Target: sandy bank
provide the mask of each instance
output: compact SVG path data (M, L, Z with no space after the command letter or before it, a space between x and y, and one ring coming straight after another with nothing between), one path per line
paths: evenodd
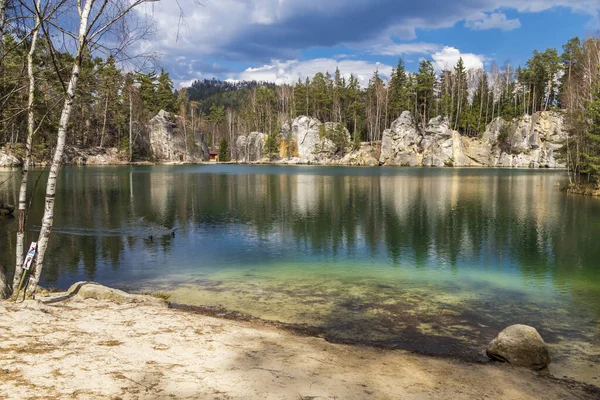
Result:
M498 364L471 364L422 356L404 352L332 344L318 338L304 337L255 323L221 320L148 303L120 304L76 297L46 305L33 301L20 304L0 302L0 399L163 399L167 398L210 399L534 399L593 399L599 394L576 384L539 376L529 371Z

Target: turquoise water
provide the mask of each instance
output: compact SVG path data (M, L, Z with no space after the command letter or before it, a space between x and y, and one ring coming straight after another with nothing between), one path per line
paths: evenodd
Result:
M60 175L55 226L43 284L65 288L78 280L91 280L131 290L172 290L174 301L194 305L219 306L265 319L318 328L322 335L334 341L370 344L469 359L482 359L485 346L501 329L516 322L535 326L552 347L554 374L600 384L600 199L574 196L560 192L554 185L565 182L564 171L453 169L308 167L206 165L198 166L158 166L65 168ZM0 263L7 264L13 257L16 220L0 219ZM0 200L16 203L18 176L0 170ZM32 203L28 241L33 239L43 210L40 196Z

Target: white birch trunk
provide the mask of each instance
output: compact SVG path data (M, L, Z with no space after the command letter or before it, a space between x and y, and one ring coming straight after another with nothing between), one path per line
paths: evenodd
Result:
M129 105L129 113L130 111L129 120L129 161L131 164L132 160L133 138L133 99L132 101L133 90L134 89L130 88Z
M83 6L80 13L80 23L78 39L78 49L73 66L59 125L57 143L49 173L46 190L44 213L42 220L42 225L38 241L38 249L35 268L28 290L30 294L34 293L40 278L43 268L43 264L53 224L56 189L57 178L63 156L67 130L74 101L76 89L80 75L80 69L81 57L86 44L88 32L88 21L94 0L87 0Z
M36 14L36 24L32 32L32 36L30 48L27 58L28 65L27 67L29 83L28 104L28 125L26 144L26 150L22 173L19 195L19 200L18 207L19 217L16 246L16 259L15 270L13 278L13 288L17 287L22 274L22 267L24 260L24 242L25 232L27 192L28 174L29 168L32 162L31 157L32 145L35 126L34 117L35 87L35 77L33 67L33 57L35 53L39 32L41 22L39 14ZM38 0L36 5L38 11L41 7L41 0Z
M5 29L4 30L6 19L6 9L8 0L0 0L0 78L3 82L5 79L2 66L3 62L4 51L3 44L4 33ZM1 128L6 132L6 120L3 116L3 113L0 109L0 120L2 120L2 124Z
M2 265L0 265L0 299L4 299L10 296L11 292L6 271ZM1 67L3 52L3 39L4 35L5 15L6 6L7 0L0 0L0 65Z
M0 0L0 57L4 54L3 53L3 45L4 29L6 18L6 8L8 0ZM3 60L0 58L0 64Z
M108 109L109 99L108 93L107 92L105 100L104 117L102 130L101 134L100 147L103 148L104 146L104 139L106 130Z

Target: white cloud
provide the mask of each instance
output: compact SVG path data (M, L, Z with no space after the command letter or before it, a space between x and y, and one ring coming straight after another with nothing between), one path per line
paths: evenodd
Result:
M339 68L342 75L348 80L351 74L356 76L362 86L366 86L369 80L377 69L381 75L386 78L391 74L392 66L364 61L358 60L339 60L327 58L320 58L306 61L290 60L286 61L276 60L272 60L270 64L255 68L249 68L238 75L229 78L236 80L249 80L266 81L281 84L286 83L293 84L300 79L312 78L318 72L329 72L333 75L336 69Z
M466 69L479 69L483 68L483 62L485 61L485 57L471 53L462 53L457 49L453 47L444 47L443 49L435 53L431 56L434 61L434 66L437 72L446 69L452 69L457 63L461 56Z
M465 23L465 26L474 30L479 30L500 29L506 31L517 29L521 27L520 19L508 19L504 13L493 13L488 15L484 13L481 18L474 20L470 20Z
M519 19L508 19L501 10L509 9L519 12L533 13L561 6L596 17L600 8L600 2L596 0L462 0L449 1L429 0L243 0L209 0L199 7L196 0L169 0L149 4L139 10L154 15L156 35L144 45L143 50L157 52L162 55L162 62L176 80L188 80L200 75L224 77L228 75L222 72L211 72L203 66L195 65L189 68L193 60L230 61L261 64L273 59L290 60L300 57L302 51L315 47L330 48L343 45L351 50L372 54L395 56L404 54L435 55L436 65L446 63L447 51L432 43L414 42L418 29L434 29L454 26L460 22L473 29L517 29L520 25ZM185 13L185 25L180 27L179 3ZM482 62L482 56L471 55L472 61ZM410 43L393 43L397 39L414 41Z

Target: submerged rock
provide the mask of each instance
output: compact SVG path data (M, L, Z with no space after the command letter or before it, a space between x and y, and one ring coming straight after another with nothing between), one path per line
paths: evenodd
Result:
M525 325L512 325L500 332L496 338L489 343L486 352L487 356L496 360L508 362L513 365L526 367L531 369L538 370L545 368L551 363L551 359L548 348L544 341L535 328Z
M140 303L145 303L160 306L166 306L167 303L162 299L143 295L133 295L120 290L114 289L92 282L79 282L74 284L69 288L68 292L71 297L76 295L84 299L92 299L109 301L117 304Z

